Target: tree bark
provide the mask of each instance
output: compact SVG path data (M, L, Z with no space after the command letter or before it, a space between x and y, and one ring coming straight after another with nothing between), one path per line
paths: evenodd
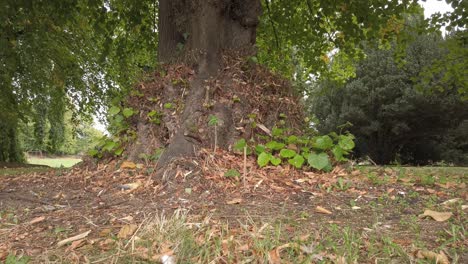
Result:
M261 12L261 4L259 0L159 0L160 13L158 26L159 32L158 60L163 64L184 63L194 69L195 73L189 84L189 92L183 100L184 106L176 129L158 162L160 168L164 168L175 158L193 156L204 141L205 136L200 134L206 133L206 118L207 112L203 104L214 92L206 83L216 76L222 65L222 54L226 51L234 51L238 54L245 56L255 53L254 47L256 36L256 30ZM233 132L232 110L221 104L215 104L209 112L221 121L217 125L217 140L222 147L226 147ZM172 87L166 87L165 90L171 91Z

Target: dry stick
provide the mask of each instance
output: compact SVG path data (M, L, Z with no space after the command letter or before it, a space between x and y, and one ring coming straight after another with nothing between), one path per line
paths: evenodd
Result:
M216 123L214 129L215 127L215 141L214 152L216 155L217 145L217 126Z
M243 172L243 183L245 189L246 186L246 175L247 171L246 167L247 159L247 146L244 146L244 155Z

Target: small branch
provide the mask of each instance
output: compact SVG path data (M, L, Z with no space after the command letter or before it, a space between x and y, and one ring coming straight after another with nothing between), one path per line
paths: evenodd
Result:
M246 186L246 181L247 167L246 169L247 165L247 148L248 147L244 146L244 150L243 155L244 155L243 170L243 185L245 189Z

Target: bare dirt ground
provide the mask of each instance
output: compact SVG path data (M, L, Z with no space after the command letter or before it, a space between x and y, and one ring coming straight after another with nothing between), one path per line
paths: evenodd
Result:
M33 262L41 263L45 254L74 255L63 262L91 262L111 250L101 243L110 237L114 239L129 222L139 225L153 213L170 213L177 209L186 209L193 219L209 218L216 223L228 223L234 229L246 222L271 223L280 222L286 236L284 241L309 234L328 233L330 225L341 232L350 228L364 242L358 248L358 263L376 263L378 252L374 257L370 251L369 238L372 234L387 238L395 247L399 247L411 258L430 262L436 260L421 254L421 250L443 255L454 263L468 263L466 232L466 207L468 196L466 189L467 170L463 169L450 175L441 175L426 173L419 174L403 169L376 168L366 169L336 167L332 173L301 172L289 167L270 167L258 169L253 159L248 159L246 176L242 175L243 167L242 158L225 152L211 153L205 152L198 160L195 170L186 170L181 166L173 167L177 172L174 181L162 183L153 180L154 165L116 161L94 165L89 163L67 170L58 170L0 177L0 260L5 260L8 256L29 255ZM61 240L90 231L79 245L60 246ZM447 215L447 220L420 216L428 209ZM339 259L330 258L324 260L320 258L304 263L341 263ZM225 177L227 169L237 169L242 174L235 177ZM389 255L383 263L390 263L393 256ZM318 244L324 235L314 237ZM93 254L86 245L93 245ZM269 263L276 263L270 256Z

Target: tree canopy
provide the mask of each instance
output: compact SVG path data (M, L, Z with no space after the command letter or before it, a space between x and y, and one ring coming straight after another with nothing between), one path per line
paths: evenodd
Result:
M0 13L0 18L3 22L0 27L1 92L0 97L0 133L4 139L0 145L1 160L17 160L21 158L17 137L19 123L34 122L35 137L43 137L46 120L53 124L55 135L63 134L63 115L67 109L73 112L88 115L104 110L111 98L129 89L141 76L141 72L155 67L158 62L159 21L162 1L150 0L141 1L113 0L19 1L5 0ZM417 10L416 1L381 0L369 1L279 0L275 1L266 0L261 2L264 10L259 22L256 39L258 53L253 59L298 82L309 80L312 73L329 74L342 79L352 76L351 61L362 55L363 41L378 38L383 46L395 37L400 43L405 40L401 33L403 14ZM449 0L455 11L444 16L437 16L432 19L433 24L447 23L452 27L466 27L466 7L461 1ZM330 55L338 49L340 53L342 64L334 68L329 67ZM231 10L238 10L247 3L237 0L225 6ZM460 73L460 66L454 66L450 76L458 76L462 81L466 81ZM185 38L190 39L194 36L184 36L176 46L176 50L182 46ZM183 17L173 18L174 23L183 23ZM464 32L460 39L466 39Z

